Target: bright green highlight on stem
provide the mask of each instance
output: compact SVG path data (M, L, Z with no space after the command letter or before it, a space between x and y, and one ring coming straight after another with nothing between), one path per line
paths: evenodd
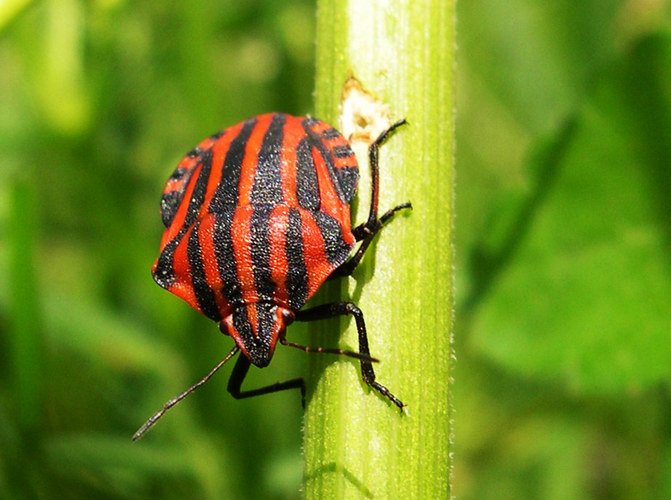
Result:
M352 359L316 355L311 357L305 429L305 472L304 491L307 498L445 498L449 497L450 452L449 369L451 356L452 284L451 228L452 224L454 116L453 112L454 22L454 0L383 1L321 0L318 8L316 116L336 125L343 83L350 72L378 99L388 104L391 122L404 117L410 124L398 130L383 146L380 157L380 213L400 203L411 200L414 210L398 213L381 232L350 280L331 286L321 300L352 300L364 311L372 356L381 360L374 366L378 380L407 405L405 415L362 381L358 362ZM353 319L315 323L315 345L334 346L338 333L342 348L359 349ZM360 158L362 177L360 188L362 202L354 206L353 217L357 224L367 216L368 166L364 158Z

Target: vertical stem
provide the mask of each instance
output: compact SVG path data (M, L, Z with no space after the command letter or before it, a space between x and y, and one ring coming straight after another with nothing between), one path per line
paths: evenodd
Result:
M405 415L362 382L357 361L318 355L311 357L305 428L305 494L307 498L445 498L449 496L450 453L449 368L451 356L452 315L451 236L453 209L453 78L455 38L455 0L319 0L318 13L316 116L336 125L343 83L350 72L377 98L388 105L391 122L404 117L410 124L400 129L380 150L380 212L410 199L414 211L396 215L383 230L347 284L349 299L357 303L365 315L372 355L382 361L375 365L377 379L408 406ZM355 322L344 319L339 330L335 321L315 326L315 344L334 346L339 334L342 348L357 349ZM353 211L354 224L366 220L368 182L363 175L359 188L362 200ZM342 300L346 295L333 286L321 300ZM368 174L366 158L359 158L362 174Z

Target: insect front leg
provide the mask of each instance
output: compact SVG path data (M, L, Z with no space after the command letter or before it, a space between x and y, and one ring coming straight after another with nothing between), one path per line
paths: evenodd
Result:
M371 204L369 212L369 216L367 222L357 227L354 231L356 236L356 231L363 226L368 226L371 228L377 225L379 222L377 215L379 194L379 150L381 146L393 133L399 127L407 123L404 118L392 125L380 134L374 142L369 146L369 164L371 171Z
M336 302L318 306L296 312L296 321L312 321L344 315L352 315L355 320L357 328L359 343L359 352L362 356L360 360L361 371L363 380L382 395L388 399L395 405L402 410L405 405L384 386L376 381L376 378L372 363L373 357L371 359L366 328L363 315L360 309L354 304L350 302Z
M329 279L351 275L354 269L357 267L376 234L380 231L385 223L398 211L403 209L412 208L411 202L407 202L396 206L386 212L378 219L379 179L379 150L381 146L395 130L408 122L404 119L395 123L389 128L381 133L369 148L369 162L371 170L371 202L368 219L367 221L353 228L352 232L356 240L362 243L352 257L333 271L329 277Z

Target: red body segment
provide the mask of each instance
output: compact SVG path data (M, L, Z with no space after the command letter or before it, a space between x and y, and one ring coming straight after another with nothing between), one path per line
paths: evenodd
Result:
M197 310L218 322L254 364L263 365L269 363L275 343L293 317L292 313L301 308L335 269L345 262L356 241L351 229L349 205L356 191L359 166L345 138L329 125L316 119L272 113L256 117L226 129L203 141L180 162L164 189L161 207L166 230L161 241L161 253L151 270L157 283L184 300Z
M183 158L166 184L161 201L161 216L166 229L162 237L160 254L151 270L156 282L219 324L220 330L234 340L235 348L201 380L168 402L137 431L132 440L138 440L165 412L207 381L220 367L241 350L228 383L228 391L238 399L290 389L300 389L305 401L305 382L299 378L251 390L240 390L251 363L262 368L271 361L277 341L307 351L347 355L359 359L363 381L403 411L404 404L375 379L363 314L353 302L335 302L300 310L327 278L351 275L381 228L397 211L411 207L410 202L398 205L378 217L378 149L388 136L406 121L401 120L382 133L369 147L371 174L371 203L368 220L352 229L349 206L356 192L358 181L358 166L350 146L342 135L328 124L312 118L270 113L247 120L207 138ZM359 339L359 352L301 346L285 340L285 328L294 321L312 321L344 315L353 316ZM350 252L357 241L360 246L351 257Z

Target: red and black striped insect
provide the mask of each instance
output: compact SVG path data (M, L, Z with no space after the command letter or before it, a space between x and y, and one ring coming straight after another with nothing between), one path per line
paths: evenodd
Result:
M228 390L236 399L296 388L305 396L304 380L299 378L253 390L241 391L241 385L251 364L262 368L269 364L277 342L307 351L343 354L360 359L363 380L402 410L404 404L385 387L376 381L362 311L352 302L337 302L300 310L326 280L350 275L382 226L396 211L411 207L410 203L400 204L378 217L378 149L390 134L406 121L400 121L381 134L369 148L372 185L371 207L367 221L351 229L349 205L355 195L359 178L357 161L346 139L334 127L314 118L271 113L255 117L219 132L203 141L181 161L165 186L161 202L161 216L166 229L162 238L160 254L151 271L156 282L217 323L221 332L233 338L235 345L229 353L206 377L166 404L140 428L132 439L137 440L170 408L209 379L227 361L241 350L228 384ZM295 321L312 321L342 315L353 315L358 330L359 352L301 346L285 340L286 327ZM357 241L360 247L349 257Z

